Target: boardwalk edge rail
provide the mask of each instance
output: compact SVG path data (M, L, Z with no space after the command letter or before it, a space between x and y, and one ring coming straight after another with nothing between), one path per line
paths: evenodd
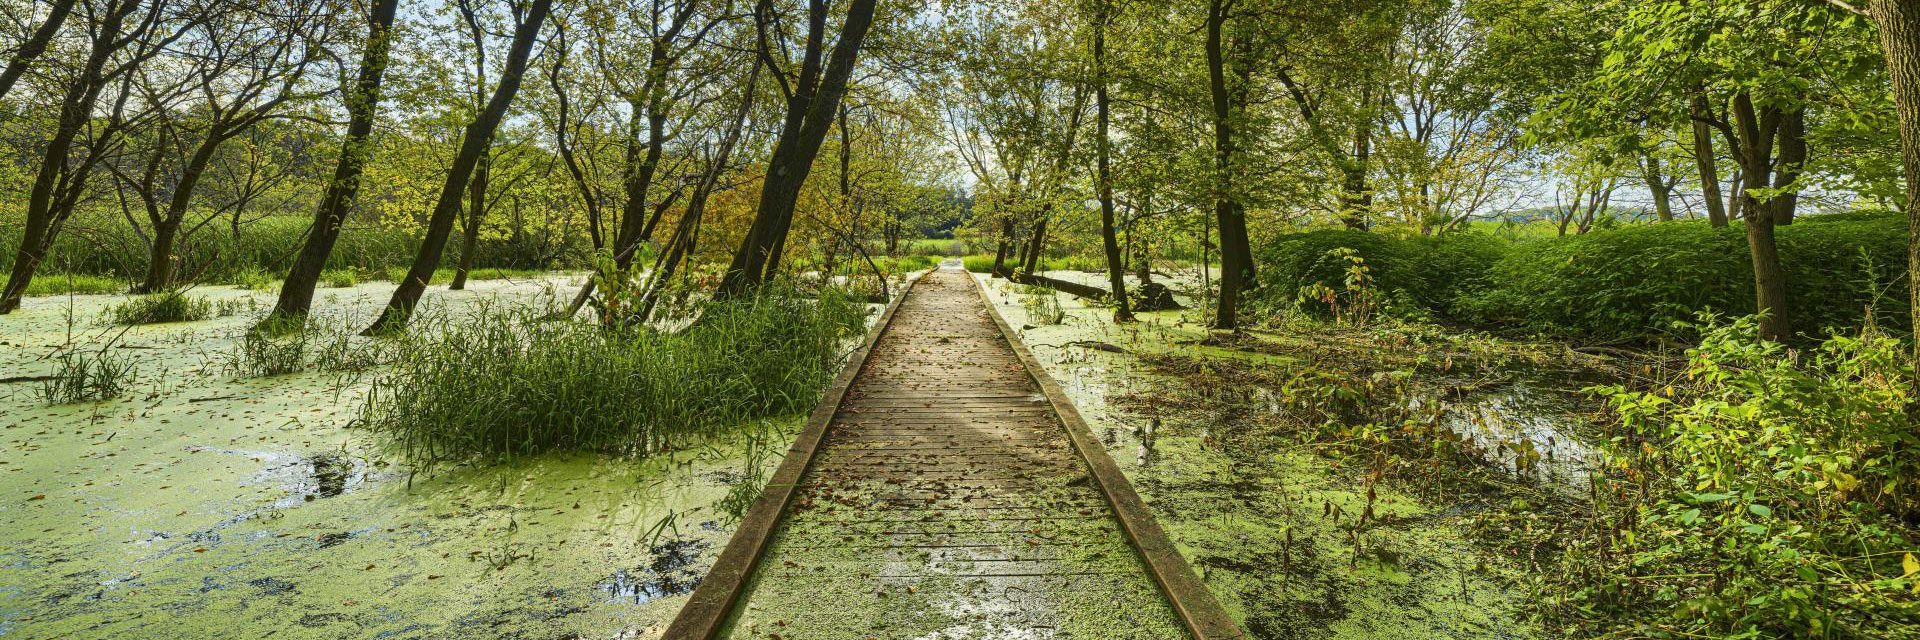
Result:
M841 372L828 388L779 466L747 513L712 567L669 626L663 637L670 640L712 640L723 627L772 537L774 528L793 497L795 489L816 455L829 425L845 398L851 384L863 369L874 345L887 328L917 281L931 269L910 276L865 337L862 346L853 352Z
M999 330L1018 356L1030 376L1041 389L1065 426L1075 449L1113 511L1130 543L1139 553L1154 580L1196 640L1243 639L1247 637L1201 580L1148 510L1125 476L1093 433L1064 391L1033 355L1002 315L982 282L968 274Z

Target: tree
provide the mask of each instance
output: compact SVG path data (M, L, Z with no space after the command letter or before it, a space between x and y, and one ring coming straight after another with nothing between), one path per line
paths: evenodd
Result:
M362 173L372 155L371 136L381 98L381 86L388 66L398 0L377 0L370 5L368 18L369 30L355 80L341 89L350 119L337 163L301 249L291 267L274 308L268 317L271 322L304 321L308 314L314 292L327 260L360 191Z
M41 157L29 197L22 240L15 255L10 277L0 295L0 315L16 310L39 265L44 262L64 222L69 218L87 190L89 177L132 120L112 117L107 125L90 130L99 98L113 84L161 52L186 32L186 26L170 22L171 12L181 8L163 0L103 0L97 4L87 4L83 10L89 35L83 60L66 81L54 130L41 149ZM123 85L117 92L111 113L123 112L133 91Z
M552 0L532 0L530 7L515 3L513 10L516 25L506 65L492 95L484 108L464 129L460 148L452 163L412 266L379 317L366 331L371 335L396 331L404 327L438 266L456 216L460 213L461 203L468 181L493 137L519 89L542 24L550 12Z
M129 77L151 114L114 113L114 119L145 121L146 148L129 167L112 160L104 164L118 180L122 196L131 191L141 202L145 224L128 214L128 219L148 243L147 272L135 291L159 293L175 286L180 251L188 237L212 222L220 211L190 221L197 191L224 145L306 98L301 87L308 71L323 55L330 17L320 1L290 0L271 6L244 7L207 15L161 59L160 69L135 69ZM141 129L130 122L119 122L129 132Z
M1133 318L1128 302L1120 247L1116 237L1117 228L1110 163L1109 107L1106 59L1106 29L1112 18L1111 0L1094 0L1092 55L1093 59L1096 106L1097 183L1101 212L1101 231L1116 322L1131 322Z
M809 1L807 34L797 75L789 75L787 65L778 60L770 24L775 18L772 0L760 0L755 12L760 62L776 81L786 102L786 115L768 165L755 218L719 285L720 296L739 295L757 287L779 267L779 255L790 229L798 197L820 147L831 126L855 64L859 49L872 23L876 0L851 0L839 36L822 67L827 8L825 0ZM778 55L786 54L786 46L778 46Z

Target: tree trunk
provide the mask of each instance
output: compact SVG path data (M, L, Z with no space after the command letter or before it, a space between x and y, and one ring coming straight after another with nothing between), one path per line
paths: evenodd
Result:
M1880 30L1880 40L1892 84L1901 141L1903 172L1906 184L1904 206L1907 212L1909 227L1908 262L1909 296L1912 326L1920 332L1920 0L1873 0L1870 11ZM1920 338L1913 341L1915 363L1920 363Z
M1786 172L1793 169L1775 161L1774 150L1784 124L1792 118L1773 107L1756 108L1749 93L1735 95L1733 107L1735 127L1741 139L1739 144L1742 176L1740 193L1756 286L1756 312L1762 316L1758 328L1758 338L1779 342L1788 335L1790 322L1785 279L1775 240L1775 227L1778 220L1773 209L1789 201L1778 195L1765 204L1753 195L1769 187L1769 174L1776 169ZM1785 160L1790 153L1783 149L1780 160Z
M1369 224L1368 217L1371 211L1373 197L1367 176L1371 149L1371 124L1364 121L1356 127L1354 154L1351 163L1343 168L1343 186L1342 221L1347 229L1366 229Z
M1671 222L1674 218L1670 199L1672 187L1667 181L1662 171L1660 162L1657 158L1649 156L1645 163L1645 177L1649 190L1650 197L1654 205L1658 219L1662 222Z
M1784 191L1769 202L1770 213L1777 225L1790 225L1794 222L1798 199L1797 188L1792 188L1802 171L1808 152L1805 136L1805 109L1801 108L1784 114L1779 127L1777 159L1775 165L1773 188Z
M468 187L468 207L463 222L463 243L455 274L449 285L449 290L464 290L470 271L473 267L477 252L480 228L487 210L487 195L490 179L490 153L484 150Z
M1693 118L1691 122L1694 138L1694 154L1702 186L1703 196L1711 227L1726 227L1729 223L1729 218L1721 193L1716 154L1709 124L1705 120L1710 114L1710 104L1704 93L1694 96L1692 108Z
M405 279L400 283L381 315L365 332L371 336L404 328L439 263L461 205L461 201L467 182L491 140L520 86L534 42L551 7L552 0L534 0L524 20L516 29L507 64L487 106L464 131L461 146L448 173L417 255Z
M4 98L19 78L23 76L31 62L44 52L71 12L77 0L55 0L50 8L49 14L28 39L16 50L13 58L0 73L0 98Z
M1002 214L1001 219L1001 231L995 258L990 277L999 278L1005 278L1010 271L1005 267L1005 261L1008 256L1009 244L1013 242L1016 231L1015 225L1011 216Z
M1214 183L1215 214L1219 227L1222 273L1214 327L1220 329L1235 329L1238 323L1236 310L1240 290L1251 281L1252 264L1243 211L1234 190L1232 161L1234 153L1232 100L1226 80L1225 57L1222 34L1227 18L1225 2L1214 0L1209 7L1205 44L1214 126Z
M304 321L309 312L314 292L331 250L356 199L362 173L372 153L371 135L381 94L380 90L391 47L391 30L399 0L375 0L371 8L370 31L357 77L345 100L350 117L348 129L334 174L329 182L302 249L291 267L275 307L267 319L281 321Z
M1132 322L1133 318L1128 302L1124 278L1124 267L1116 235L1116 225L1110 164L1109 107L1105 61L1105 33L1109 15L1108 0L1099 0L1096 11L1093 53L1095 72L1096 123L1097 127L1097 178L1100 204L1102 212L1102 237L1116 322Z
M717 292L722 297L740 295L759 287L767 274L778 268L778 252L784 245L801 189L829 129L857 59L857 53L871 25L876 0L851 0L846 18L823 75L818 68L818 49L825 12L824 0L813 0L809 8L819 16L810 27L809 50L793 95L789 100L785 124L771 156L754 221L727 269ZM820 78L817 89L813 86L815 77Z

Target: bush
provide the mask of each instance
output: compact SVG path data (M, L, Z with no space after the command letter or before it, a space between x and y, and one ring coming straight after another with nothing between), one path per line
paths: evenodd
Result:
M368 428L391 437L424 465L471 460L502 460L554 451L583 450L636 456L680 447L714 429L738 425L759 418L796 414L811 408L822 388L837 374L846 340L859 335L865 308L830 288L815 301L773 293L746 300L708 303L701 318L680 332L663 332L644 325L607 329L588 323L542 321L535 310L484 311L470 322L446 323L444 332L405 335L396 346L394 369L374 383L361 417Z
M1920 638L1920 560L1916 560L1915 518L1920 512L1920 435L1911 426L1913 372L1900 342L1879 337L1835 337L1801 357L1778 344L1754 341L1755 323L1749 318L1703 327L1680 384L1648 392L1603 387L1618 429L1593 492L1595 516L1566 523L1565 576L1577 576L1541 605L1583 625L1634 630L1637 637L1785 637Z
M964 256L962 259L965 270L976 273L991 273L994 262L994 256Z
M1514 325L1541 332L1607 340L1638 337L1668 331L1706 309L1744 316L1755 311L1754 286L1747 242L1739 226L1715 229L1702 221L1630 226L1583 235L1521 243L1491 268L1488 289L1466 296L1458 306L1462 317L1482 323ZM1787 279L1790 327L1797 333L1820 336L1826 329L1859 327L1870 306L1874 321L1887 328L1907 328L1904 269L1906 244L1904 219L1884 213L1802 217L1796 224L1778 228L1777 240Z
M1450 315L1461 295L1486 287L1487 269L1509 250L1506 241L1475 233L1455 233L1436 238L1399 238L1375 232L1342 229L1286 234L1262 248L1258 261L1258 286L1249 302L1250 308L1270 312L1292 305L1304 292L1322 287L1341 287L1351 263L1342 249L1364 262L1377 289L1391 311L1404 315L1428 311Z
M206 320L214 315L213 305L203 297L186 295L183 291L169 291L138 296L109 308L107 314L112 324L133 325Z

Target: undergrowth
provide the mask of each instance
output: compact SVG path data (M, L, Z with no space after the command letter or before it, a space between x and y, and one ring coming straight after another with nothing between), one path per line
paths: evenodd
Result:
M1920 433L1914 428L1913 370L1899 341L1873 335L1835 336L1805 353L1753 339L1754 321L1744 318L1700 325L1701 343L1666 385L1641 390L1612 385L1594 389L1607 399L1614 431L1602 476L1595 480L1588 517L1529 522L1529 537L1554 540L1562 549L1559 566L1541 573L1534 602L1541 613L1580 636L1679 638L1920 638L1920 483Z

